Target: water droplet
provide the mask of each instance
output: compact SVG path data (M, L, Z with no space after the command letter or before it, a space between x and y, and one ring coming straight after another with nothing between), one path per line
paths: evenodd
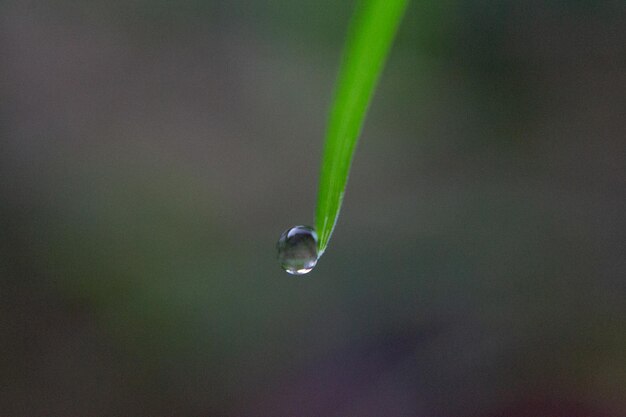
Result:
M306 226L294 226L283 233L280 237L277 244L279 262L284 270L289 273L295 275L301 275L310 272L315 266L318 259L317 234L313 228Z

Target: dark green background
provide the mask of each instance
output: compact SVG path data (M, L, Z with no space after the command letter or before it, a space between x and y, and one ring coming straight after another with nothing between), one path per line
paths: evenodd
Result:
M318 170L327 111L344 35L353 1L122 1L95 2L4 0L0 7L0 416L230 416L619 417L626 409L626 24L624 1L412 1L372 105L356 155L342 213L329 248L313 273L300 278L283 273L276 262L275 241L287 226L313 223Z

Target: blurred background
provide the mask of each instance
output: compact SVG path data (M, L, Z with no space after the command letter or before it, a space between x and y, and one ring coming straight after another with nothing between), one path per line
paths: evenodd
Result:
M282 230L296 224L312 224L326 114L353 1L149 0L121 1L3 0L0 7L0 416L228 416L619 417L626 412L626 8L624 1L412 1L373 102L354 161L344 207L328 251L312 273L303 277L287 276L276 262L275 243Z

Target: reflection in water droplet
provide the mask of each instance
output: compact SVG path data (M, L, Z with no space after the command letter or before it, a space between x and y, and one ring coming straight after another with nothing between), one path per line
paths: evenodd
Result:
M313 228L306 226L295 226L283 232L277 244L279 262L284 270L289 273L295 275L301 275L310 272L315 266L318 260L317 235Z

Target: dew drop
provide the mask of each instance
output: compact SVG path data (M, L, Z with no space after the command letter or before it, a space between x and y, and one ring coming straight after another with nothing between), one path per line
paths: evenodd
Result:
M317 235L314 229L308 226L295 226L283 232L277 243L278 259L283 269L290 274L297 275L302 275L311 271L315 266L318 260Z

